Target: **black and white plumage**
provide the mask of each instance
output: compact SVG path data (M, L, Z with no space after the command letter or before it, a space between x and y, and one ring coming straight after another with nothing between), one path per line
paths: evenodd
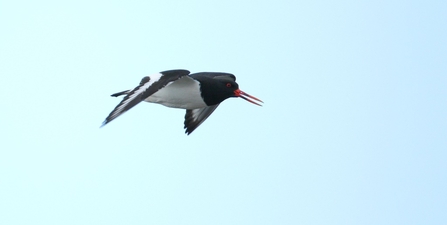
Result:
M126 95L123 99L108 116L102 124L102 127L142 101L161 104L168 107L186 109L185 121L184 123L185 133L189 135L191 133L208 118L221 102L231 97L240 97L254 104L261 105L255 101L262 102L261 100L247 94L239 89L238 84L235 82L236 78L233 74L217 72L205 72L192 74L187 70L168 70L149 76L143 77L139 85L132 90L127 90L110 95L116 97L122 95Z

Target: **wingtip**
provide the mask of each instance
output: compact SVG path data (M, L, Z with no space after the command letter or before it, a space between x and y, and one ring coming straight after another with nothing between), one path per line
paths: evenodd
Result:
M194 130L192 130L186 126L186 125L185 123L184 130L185 128L184 133L189 136L193 131Z
M104 121L99 128L100 128L104 127L107 123L107 121Z

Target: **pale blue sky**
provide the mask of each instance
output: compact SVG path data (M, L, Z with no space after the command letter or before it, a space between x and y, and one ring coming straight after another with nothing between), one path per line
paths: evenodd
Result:
M388 1L125 1L121 2L105 1L0 1L0 91L2 96L0 158L0 224L310 224L393 224L447 224L447 30L447 1ZM194 72L217 71L235 73L241 89L263 100L264 106L258 107L240 99L228 99L190 137L183 134L184 111L146 103L142 103L100 130L101 123L120 100L108 95L136 86L143 76L178 67Z

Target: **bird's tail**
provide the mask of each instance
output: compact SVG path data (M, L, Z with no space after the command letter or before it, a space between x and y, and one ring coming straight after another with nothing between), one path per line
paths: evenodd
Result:
M127 95L130 91L131 90L128 90L124 91L112 94L111 96L113 97L117 97L121 95Z

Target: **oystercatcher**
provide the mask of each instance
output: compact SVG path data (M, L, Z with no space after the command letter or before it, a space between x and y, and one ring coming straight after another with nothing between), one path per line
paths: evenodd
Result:
M261 106L262 101L240 90L238 84L235 82L236 78L233 74L218 72L203 72L191 74L188 70L170 70L143 77L139 85L133 89L120 92L110 95L114 97L125 95L123 99L106 118L101 127L107 124L142 101L161 104L168 107L186 109L185 121L184 122L185 133L189 135L211 115L221 102L231 97L239 97L252 103Z

